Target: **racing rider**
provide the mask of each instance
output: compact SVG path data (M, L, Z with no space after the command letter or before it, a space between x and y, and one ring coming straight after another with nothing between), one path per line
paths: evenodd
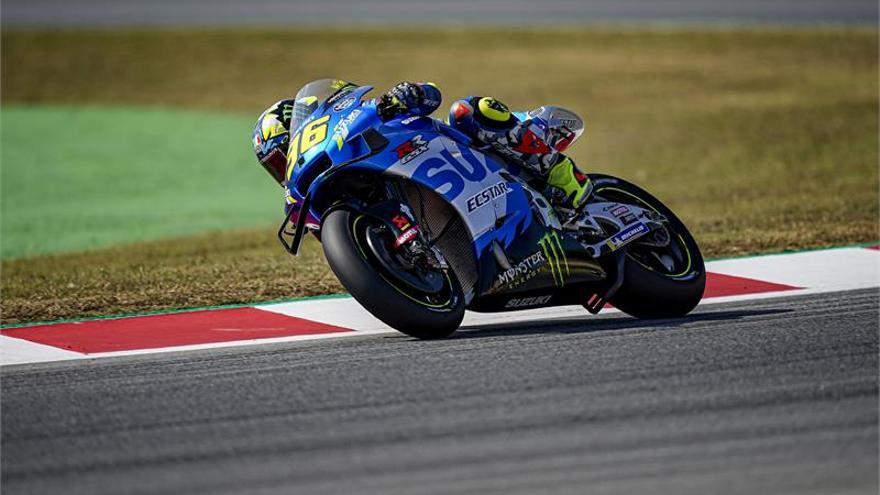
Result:
M479 146L490 147L512 165L522 167L546 182L545 194L558 213L565 227L576 229L579 209L585 202L592 188L589 178L578 170L572 159L562 153L581 134L583 127L580 118L566 110L555 107L541 107L528 113L528 119L520 120L501 102L491 97L471 96L453 103L448 120L449 125L468 136ZM283 182L286 167L289 126L295 101L291 99L279 101L265 111L258 120L254 132L255 152L260 163L279 183ZM402 115L427 116L439 107L442 94L434 84L401 82L375 100L379 116L386 121ZM357 86L339 80L340 91Z

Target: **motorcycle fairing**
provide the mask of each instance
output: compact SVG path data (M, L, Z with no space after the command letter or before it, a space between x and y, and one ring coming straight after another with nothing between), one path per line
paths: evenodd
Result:
M473 253L480 275L476 296L491 296L484 306L492 310L512 294L541 292L552 294L580 283L602 280L605 276L603 268L588 256L577 242L542 224L535 215L528 188L495 159L467 146L469 139L434 119L420 117L398 118L383 124L378 117L374 101L360 101L372 87L361 87L349 92L342 98L325 102L291 134L299 133L313 122L328 117L325 139L304 152L289 164L287 186L290 196L303 198L298 215L290 214L278 234L289 251L296 253L307 223L319 226L324 211L316 211L313 205L329 205L334 191L323 186L339 170L363 170L406 178L440 194L459 214L471 236ZM506 260L493 254L497 248L506 253ZM281 233L294 235L289 245ZM298 227L290 232L292 223Z

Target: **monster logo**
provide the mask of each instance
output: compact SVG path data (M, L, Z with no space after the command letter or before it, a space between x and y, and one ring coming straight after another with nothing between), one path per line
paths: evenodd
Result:
M570 274L566 256L561 243L558 232L552 231L546 234L539 240L538 244L547 260L556 285L560 287L564 287L565 281L565 277ZM563 264L565 272L564 275L562 268Z
M284 121L289 123L291 119L293 111L293 105L289 103L286 103L282 105L282 117Z
M514 266L498 274L496 287L506 286L510 287L514 287L523 283L534 276L537 272L535 267L539 268L546 260L541 251L537 251L522 260Z

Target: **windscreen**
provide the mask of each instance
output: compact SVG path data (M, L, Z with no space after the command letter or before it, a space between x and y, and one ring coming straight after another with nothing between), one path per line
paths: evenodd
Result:
M356 85L340 79L321 79L309 83L302 87L296 94L290 126L290 131L293 133L297 132L299 128L312 114L317 109L319 105L327 100L339 92L354 89Z

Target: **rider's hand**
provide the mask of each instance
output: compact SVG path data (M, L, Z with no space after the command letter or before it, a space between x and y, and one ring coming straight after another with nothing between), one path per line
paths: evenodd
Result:
M388 93L400 105L405 109L410 109L418 107L422 105L425 99L425 93L421 86L417 84L409 82L401 82L390 90Z
M380 116L387 120L397 115L403 114L412 109L418 108L423 105L425 98L425 93L421 86L417 84L409 82L401 82L386 93L380 98L379 105Z

